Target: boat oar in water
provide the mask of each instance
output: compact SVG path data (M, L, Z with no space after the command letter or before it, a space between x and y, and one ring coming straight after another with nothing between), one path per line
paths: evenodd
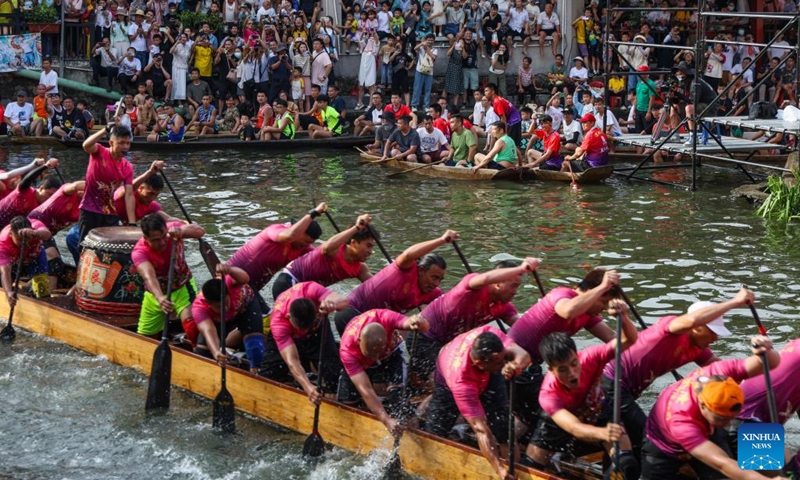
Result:
M320 409L320 404L316 404L314 412L314 417L312 431L304 442L302 456L309 458L316 458L322 456L325 450L325 443L318 430L319 425ZM319 358L317 366L317 389L322 395L323 362L324 358L325 344L327 340L327 325L323 324L321 333ZM323 321L329 322L327 315Z
M514 411L515 389L515 379L513 376L508 379L509 384L508 401L508 459L508 474L513 476L515 472L516 437L515 430L515 416Z
M567 162L568 168L571 176L572 182L571 180L570 186L571 190L577 191L581 190L580 184L576 181L576 177L573 171L572 166L570 161Z
M16 337L16 333L13 327L13 319L16 303L14 303L10 308L7 325L0 332L0 340L12 342ZM14 298L18 301L17 297L24 255L25 250L26 252L27 239L23 238L21 241L20 252L20 257L17 263L17 271L14 279L13 292Z
M399 455L400 440L402 436L402 432L396 435L393 446L392 455L385 469L381 478L383 480L391 480L399 477L402 471L401 461ZM408 390L409 374L413 371L414 361L414 357L418 341L418 331L414 330L413 335L412 346L409 352L409 362L405 379L402 388L402 407L405 411L409 404L409 394Z
M165 314L164 324L161 341L155 351L152 363L145 409L147 410L158 409L168 409L170 404L171 374L171 350L169 346L168 336L169 324L169 314ZM174 271L175 257L178 240L172 238L172 244L169 263L168 280L166 292L166 299L171 299L172 288L174 279Z
M617 314L615 356L615 371L613 387L613 403L612 422L617 425L620 425L621 419L621 384L621 379L622 331L623 314L618 309ZM613 442L613 449L614 449L610 474L607 478L611 480L625 480L620 465L620 443L618 440Z
M769 364L766 352L760 354L761 355L764 371L764 377L771 423L779 423L779 422L774 391L772 386L770 370ZM757 310L752 302L747 302L748 306L755 321L760 334L766 336L767 332L760 320Z
M386 176L388 178L397 176L406 173L429 167L443 163L447 161L447 159L442 159L437 161L430 163L417 166L398 172L392 173Z
M224 360L221 365L221 388L218 394L213 401L213 411L212 424L213 428L219 429L224 432L231 433L235 432L235 404L232 396L227 389L226 382L226 366ZM220 348L223 356L227 357L226 348L226 327L225 306L226 288L224 273L221 278L220 299Z
M200 246L200 253L209 271L212 276L216 275L216 266L220 264L220 261L213 249L203 238L198 239ZM162 169L160 172L165 183L168 187L183 214L189 223L193 223L190 217Z
M622 287L618 287L620 296L627 305L630 310L633 314L636 319L643 330L648 328L648 325L645 323L635 307L627 295L623 290ZM671 372L674 378L679 381L683 378L677 371L673 370Z

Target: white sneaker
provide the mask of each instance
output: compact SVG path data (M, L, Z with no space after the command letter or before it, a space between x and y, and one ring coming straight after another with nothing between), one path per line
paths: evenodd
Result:
M365 108L364 104L360 103L356 105L355 110L363 110Z
M683 145L687 146L691 146L693 144L694 140L695 137L693 133L690 133L687 138Z

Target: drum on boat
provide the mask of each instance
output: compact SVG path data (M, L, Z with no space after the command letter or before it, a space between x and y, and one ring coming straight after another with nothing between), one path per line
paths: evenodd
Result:
M108 315L131 316L138 317L145 290L143 280L136 270L131 259L131 253L136 243L143 235L139 227L102 227L91 230L83 242L83 249L79 263L75 297L77 305L83 311Z

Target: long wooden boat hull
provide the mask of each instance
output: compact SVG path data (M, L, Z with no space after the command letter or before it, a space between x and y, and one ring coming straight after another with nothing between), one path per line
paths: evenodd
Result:
M14 323L19 328L56 339L93 355L101 355L114 363L149 373L154 352L158 342L83 314L63 308L53 303L21 296L16 308ZM238 369L228 368L227 387L235 400L238 410L303 434L309 433L312 427L314 411L305 394L300 390L256 376ZM410 428L402 437L398 451L403 468L409 473L431 479L448 480L479 478L494 478L494 472L478 450L430 435ZM371 414L326 400L321 405L319 431L325 442L362 455L378 449L392 450L393 440L383 425ZM220 369L214 362L178 348L172 348L172 385L211 399L220 391ZM518 478L522 480L560 480L555 476L522 467L517 467ZM7 317L8 305L4 296L0 296L0 308Z
M593 183L597 183L606 179L612 175L615 168L611 165L607 165L602 167L591 168L582 172L576 172L574 176L575 181L580 184ZM572 182L573 177L569 172L565 172L546 170L542 170L538 169L528 169L524 171L524 178L545 181Z
M265 141L257 140L246 142L234 137L227 136L218 138L211 136L201 138L187 137L184 142L170 143L166 142L156 143L151 143L137 136L131 144L131 151L161 152L179 150L184 152L195 151L229 150L242 151L252 151L259 150L268 153L278 153L302 150L304 151L318 149L348 149L368 143L369 139L350 135L323 139L297 138L290 140L279 140ZM14 137L10 140L15 144L54 146L62 145L75 148L82 148L83 141L77 140L70 140L62 142L52 137ZM100 144L108 146L107 140Z

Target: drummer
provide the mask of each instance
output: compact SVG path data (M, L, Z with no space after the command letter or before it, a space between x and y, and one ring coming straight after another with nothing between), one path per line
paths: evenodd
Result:
M190 238L199 239L205 234L204 229L196 224L186 224L179 222L167 222L157 214L149 214L142 219L141 226L143 236L134 246L131 256L134 265L144 281L146 289L142 303L137 332L143 335L158 337L164 326L164 313L168 315L173 312L180 318L185 330L191 318L191 305L197 294L197 287L185 258L183 239ZM173 242L177 242L174 263L173 289L169 298L165 295L170 267L170 257Z
M20 255L23 255L22 262L23 273L32 277L32 285L34 294L38 298L50 296L49 284L47 280L48 267L42 243L50 239L52 235L45 225L37 220L31 220L22 216L17 216L5 227L0 232L0 279L10 307L15 305L17 298L13 289L12 270L16 270ZM23 240L26 248L24 252L20 252Z

